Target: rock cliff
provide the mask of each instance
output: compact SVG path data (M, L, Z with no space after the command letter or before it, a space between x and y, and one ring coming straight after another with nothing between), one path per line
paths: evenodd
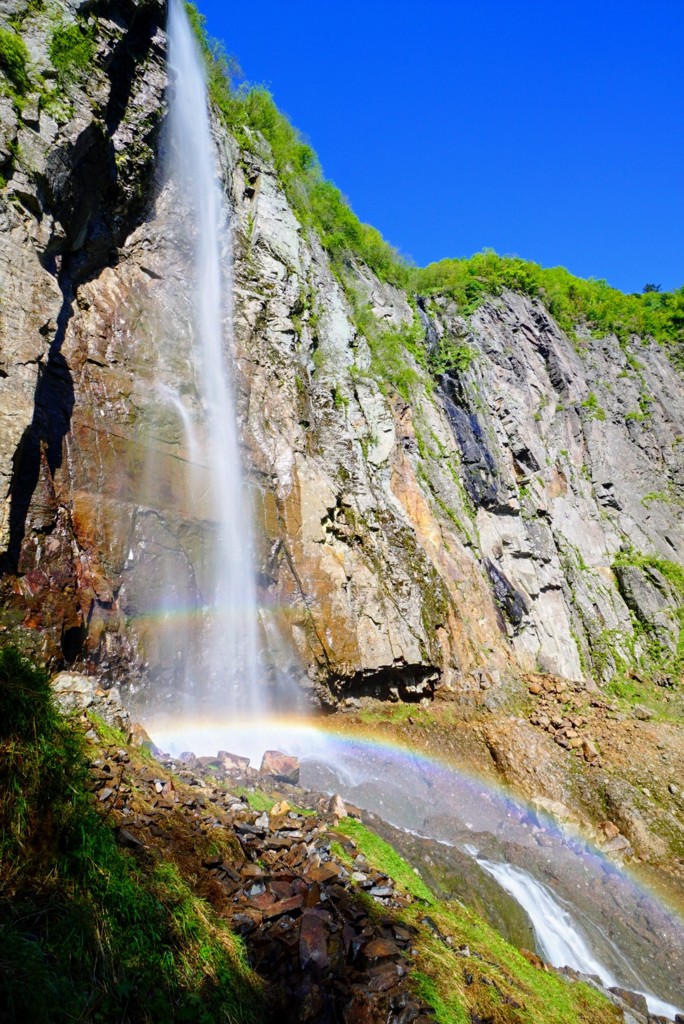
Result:
M265 623L278 664L311 684L327 704L365 694L416 701L440 690L466 702L496 702L519 672L539 670L578 681L646 667L667 685L677 673L683 587L675 569L684 552L682 525L684 387L662 348L648 339L595 338L579 324L572 339L561 331L541 302L505 291L465 317L448 294L412 295L381 281L351 256L340 274L315 234L298 222L264 141L253 133L248 151L216 119L216 144L232 215L236 386L244 455L259 542L258 573ZM9 77L0 102L0 296L0 540L3 631L57 667L69 664L117 681L173 676L173 639L147 620L139 580L154 579L159 558L172 559L189 594L198 589L212 525L189 512L184 468L191 458L174 417L150 424L150 390L159 353L158 320L177 325L178 359L164 371L193 409L193 372L183 344L192 298L183 289L185 256L168 215L179 203L157 171L167 92L162 0L41 4L1 0L0 15L26 42L29 87L19 96ZM431 373L426 355L445 343L461 346L460 366ZM150 498L143 468L150 445L167 481L163 497ZM58 32L89 47L87 67L57 59ZM399 384L383 363L391 345L407 369L409 385Z

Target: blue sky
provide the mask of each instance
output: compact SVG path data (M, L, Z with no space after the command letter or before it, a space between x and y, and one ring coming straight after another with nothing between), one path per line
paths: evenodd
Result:
M626 291L640 291L647 281L669 288L684 285L684 0L490 0L409 2L270 0L240 6L220 0L198 0L210 34L222 39L249 81L268 85L279 105L318 152L326 175L345 193L359 217L377 227L400 251L420 265L448 256L467 256L487 246L550 266L561 264L577 275L603 278Z

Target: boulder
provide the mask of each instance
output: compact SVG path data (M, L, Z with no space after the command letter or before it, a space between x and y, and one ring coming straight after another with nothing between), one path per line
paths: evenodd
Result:
M262 762L259 770L261 775L269 775L280 781L295 785L299 782L300 764L297 758L278 751L266 751L263 756Z
M348 814L344 801L339 794L335 794L331 798L328 805L328 812L338 818L346 818Z
M110 727L119 730L128 736L132 729L130 715L123 705L117 686L104 691L99 681L93 677L79 673L63 671L57 674L51 682L51 687L58 705L65 713L82 712L88 709L98 716Z
M60 672L51 682L52 691L58 704L62 710L68 712L78 710L84 710L93 704L96 692L99 688L99 683L93 678L78 673L66 672Z
M227 772L240 774L245 772L249 768L250 762L249 758L234 754L223 750L219 750L217 756L218 761Z
M611 840L615 838L619 835L619 828L612 822L607 820L599 823L599 828L605 837L606 840Z
M633 852L629 841L624 835L620 834L605 843L601 850L605 853L620 853L625 854Z
M641 993L638 993L616 986L610 988L610 991L625 1003L632 1009L648 1018L648 1007L646 999Z

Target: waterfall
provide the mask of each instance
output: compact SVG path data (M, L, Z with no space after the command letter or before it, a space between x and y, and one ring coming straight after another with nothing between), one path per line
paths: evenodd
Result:
M170 0L168 22L169 112L165 138L164 193L172 197L165 217L167 238L182 266L181 299L187 295L188 322L178 323L178 296L169 292L155 372L153 420L176 423L176 433L182 434L184 459L174 458L173 471L184 478L174 486L184 494L183 516L165 515L150 544L146 534L141 546L158 550L159 583L144 579L137 587L148 597L139 604L158 630L150 642L167 657L155 693L146 697L148 722L166 715L175 719L253 714L259 712L260 677L257 648L258 613L251 522L242 476L231 366L233 359L231 229L218 174L218 153L211 130L204 63L181 0ZM164 499L174 485L157 449L150 448L147 489L150 509L164 509ZM195 528L196 536L189 542L182 532ZM176 662L168 672L169 649Z

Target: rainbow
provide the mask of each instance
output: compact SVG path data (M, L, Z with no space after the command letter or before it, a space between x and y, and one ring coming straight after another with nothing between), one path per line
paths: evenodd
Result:
M264 751L272 748L298 757L301 762L301 786L320 792L335 790L350 802L377 814L389 824L422 838L472 854L484 843L505 862L510 851L526 867L535 862L543 876L546 869L574 904L583 886L585 907L593 908L592 886L608 882L612 896L619 899L625 913L638 915L648 921L647 931L654 936L660 953L667 948L684 948L684 923L676 908L646 885L634 872L616 864L584 838L573 834L556 820L512 794L508 788L478 774L461 770L446 759L411 748L370 726L339 729L331 719L280 715L264 718L246 716L229 718L177 716L151 718L144 723L154 742L176 756L185 750L211 755L222 749L248 758L257 767ZM604 909L594 923L594 937L631 970L619 947L599 924ZM653 946L644 939L639 954L641 965L651 957ZM578 903L575 912L588 927L593 922ZM680 983L670 976L669 985L677 990ZM672 1010L671 1004L654 1001L656 1005ZM660 978L651 976L651 988Z
M265 750L272 749L297 756L302 762L317 759L334 764L353 786L358 779L358 771L350 770L350 764L382 763L390 778L420 774L428 788L433 789L441 783L452 787L457 784L463 795L463 802L486 800L501 816L514 815L521 821L541 825L549 835L566 840L568 835L562 824L545 811L537 809L516 794L505 784L455 765L448 759L410 747L388 734L378 732L378 725L339 729L328 717L306 717L282 714L271 716L232 716L223 721L215 716L152 717L143 723L157 746L175 756L185 751L210 755L222 749L249 758L252 766L257 767ZM588 840L577 838L576 846L605 865L604 870L632 877L648 896L652 896L649 887L638 881L632 869L619 867Z

